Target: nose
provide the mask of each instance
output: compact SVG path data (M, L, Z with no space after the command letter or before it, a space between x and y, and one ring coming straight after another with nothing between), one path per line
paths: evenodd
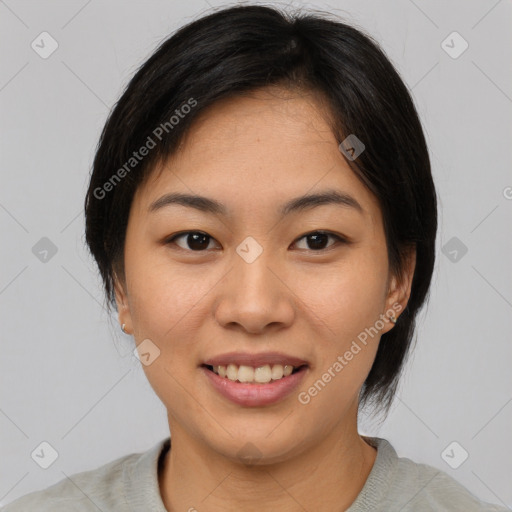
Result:
M235 253L232 267L217 288L219 294L215 304L215 316L217 321L222 327L230 329L237 328L252 334L264 333L285 328L292 324L295 315L294 300L294 295L290 288L283 270L275 261L270 261L266 256L266 250L255 261L249 262Z

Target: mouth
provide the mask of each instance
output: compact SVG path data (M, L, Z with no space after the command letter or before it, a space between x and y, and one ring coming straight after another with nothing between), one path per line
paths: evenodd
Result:
M301 364L296 366L285 364L268 364L257 366L231 364L225 365L211 365L203 364L202 367L222 378L231 381L240 383L261 385L268 384L275 381L279 381L297 373L306 370L308 366L307 364Z
M283 401L292 395L306 378L310 369L309 361L304 359L280 352L268 352L252 353L239 351L222 354L203 360L199 368L203 374L209 387L219 395L237 405L244 407L259 407L268 406Z
M291 396L304 381L308 373L309 366L305 364L298 364L297 366L276 364L265 364L254 367L250 366L232 364L222 365L214 365L204 364L199 367L205 377L208 384L218 395L239 406L246 407L262 407L276 404Z

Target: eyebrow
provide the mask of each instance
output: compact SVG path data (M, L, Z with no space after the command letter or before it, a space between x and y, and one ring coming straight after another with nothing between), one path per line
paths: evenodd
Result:
M354 197L347 193L332 189L313 194L305 195L290 200L280 207L279 213L283 217L291 213L302 211L314 208L319 206L333 204L353 209L364 215L365 211L361 205ZM228 209L221 203L213 199L198 195L194 195L181 193L170 193L162 196L151 204L147 210L151 213L171 205L180 205L219 216L228 216Z

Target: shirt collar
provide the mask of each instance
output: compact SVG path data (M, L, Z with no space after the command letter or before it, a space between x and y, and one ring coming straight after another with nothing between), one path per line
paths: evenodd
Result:
M170 448L170 437L168 437L140 456L134 464L128 465L124 468L123 475L124 492L126 503L132 512L146 512L150 510L154 512L167 512L162 500L159 487L159 465ZM395 472L397 461L397 454L393 447L385 438L361 436L372 446L377 449L377 455L371 471L362 489L355 500L346 512L364 512L377 509L379 504L383 499Z

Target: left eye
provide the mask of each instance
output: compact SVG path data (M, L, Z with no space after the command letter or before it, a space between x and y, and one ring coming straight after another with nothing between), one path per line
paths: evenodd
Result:
M346 240L340 236L329 232L320 231L316 231L302 236L298 241L303 240L303 239L313 247L308 249L310 249L316 252L327 249L336 243L336 242L341 243L346 242ZM329 238L335 239L335 243L334 243L327 247L324 246ZM309 248L306 246L306 250Z

